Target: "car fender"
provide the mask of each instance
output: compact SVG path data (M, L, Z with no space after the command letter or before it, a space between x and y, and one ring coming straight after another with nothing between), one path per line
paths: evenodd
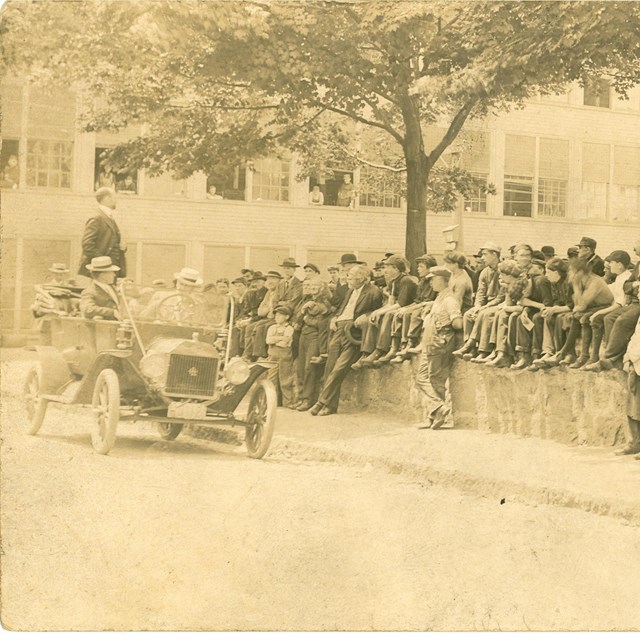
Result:
M60 351L57 348L49 346L36 346L36 351L39 357L39 362L41 370L41 393L46 394L57 394L67 383L73 379L72 373L67 362Z

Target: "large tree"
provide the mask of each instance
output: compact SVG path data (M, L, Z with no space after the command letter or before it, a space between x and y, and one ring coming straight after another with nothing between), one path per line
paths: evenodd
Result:
M586 82L606 73L620 95L638 81L640 64L640 5L635 2L447 2L426 1L242 2L156 0L133 2L23 2L9 0L2 19L3 58L8 68L27 68L36 76L79 80L104 100L87 114L87 128L120 127L134 120L147 122L146 134L115 151L114 160L185 176L287 148L298 152L307 170L345 158L380 166L404 177L407 207L406 254L411 259L425 251L429 175L470 118L517 107L530 96L558 91L573 81ZM357 138L368 130L386 137L387 154L368 158ZM429 146L425 142L425 127L438 124L444 133ZM463 175L457 177L464 190Z

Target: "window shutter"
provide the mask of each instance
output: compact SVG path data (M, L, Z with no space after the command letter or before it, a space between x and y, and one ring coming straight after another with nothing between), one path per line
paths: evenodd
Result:
M596 183L609 183L609 160L610 152L609 145L601 144L583 143L583 182Z
M616 146L614 150L614 176L613 180L615 184L630 186L640 186L640 148L636 147Z
M569 175L569 142L566 140L558 140L541 138L539 150L539 177L567 179Z
M530 136L506 135L505 146L505 175L529 176L533 176L535 168L535 138Z

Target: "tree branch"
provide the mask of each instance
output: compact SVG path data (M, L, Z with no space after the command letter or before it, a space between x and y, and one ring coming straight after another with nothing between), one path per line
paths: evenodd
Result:
M347 150L344 150L344 153L350 157L354 158L359 163L370 167L397 173L402 173L407 171L406 167L391 167L384 164L374 163L364 159L357 155L352 153Z
M440 157L444 151L454 140L460 131L464 123L472 111L478 100L477 98L471 98L460 110L453 119L447 131L440 142L431 152L428 156L429 163L432 167Z
M393 127L382 123L370 120L358 114L336 107L332 105L323 103L319 101L314 101L314 105L344 116L370 126L384 130L396 140L400 145L404 145L404 139L401 134L396 131Z

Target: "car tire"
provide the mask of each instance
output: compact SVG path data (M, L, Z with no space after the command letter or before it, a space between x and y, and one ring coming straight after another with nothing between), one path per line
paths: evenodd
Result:
M100 372L95 383L92 401L95 422L92 434L92 444L95 451L100 454L107 454L115 444L116 432L120 415L120 387L117 373L111 369L105 369Z
M166 441L170 441L175 440L182 431L184 424L182 423L168 423L160 422L156 424L157 430L161 438Z
M27 435L36 435L43 423L46 412L48 401L41 398L41 370L39 366L33 366L26 377L23 391L24 395L27 421Z
M259 459L265 455L270 445L274 431L277 403L277 394L274 384L265 377L256 382L250 401L246 420L245 439L249 457Z

